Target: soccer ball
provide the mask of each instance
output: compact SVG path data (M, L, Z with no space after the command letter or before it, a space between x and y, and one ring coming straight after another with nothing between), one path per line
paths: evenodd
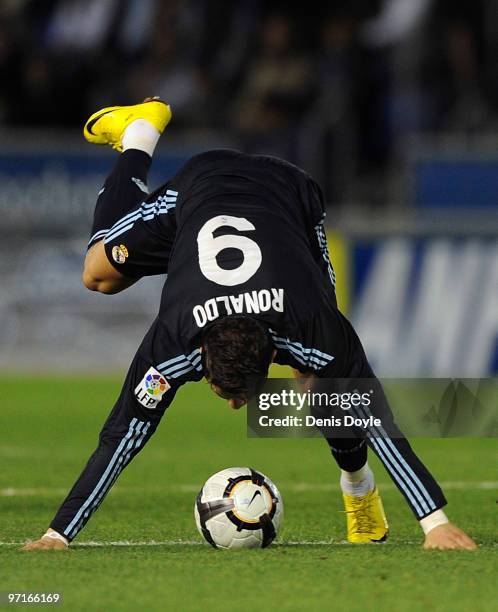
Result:
M222 470L209 478L202 488L197 497L194 509L196 524L200 534L214 547L223 549L262 548L269 546L276 536L281 525L283 517L283 502L278 490L269 478L253 469L245 467L236 467Z

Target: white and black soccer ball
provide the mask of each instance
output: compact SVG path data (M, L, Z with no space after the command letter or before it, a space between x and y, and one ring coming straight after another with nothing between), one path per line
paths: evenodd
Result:
M214 547L223 549L264 548L270 545L277 535L282 523L283 515L283 504L281 495L270 479L260 472L246 467L235 467L222 470L208 479L197 496L194 511L196 523L200 534Z

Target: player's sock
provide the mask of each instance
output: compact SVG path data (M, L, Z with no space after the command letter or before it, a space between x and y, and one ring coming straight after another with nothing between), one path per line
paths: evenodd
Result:
M130 124L125 130L122 139L123 150L126 151L130 149L134 149L142 151L152 157L156 146L160 136L160 132L148 121L144 119L137 119Z
M349 472L341 469L340 485L344 494L357 497L366 495L374 489L375 485L373 473L367 462L363 467L358 470L353 472Z
M326 439L332 454L339 467L343 470L350 472L356 471L363 467L367 461L367 457L368 447L365 439L341 437Z

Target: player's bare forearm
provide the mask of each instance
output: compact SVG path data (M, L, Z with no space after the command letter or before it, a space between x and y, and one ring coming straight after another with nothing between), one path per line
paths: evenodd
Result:
M109 262L105 251L103 239L92 246L87 253L84 264L82 279L83 284L90 290L106 294L116 294L126 289L135 283L139 279L134 279L126 278L115 269Z

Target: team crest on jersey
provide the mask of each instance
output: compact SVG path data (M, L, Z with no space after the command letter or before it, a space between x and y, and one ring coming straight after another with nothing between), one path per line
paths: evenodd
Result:
M129 254L127 247L125 245L121 244L122 245L117 245L113 247L112 252L112 256L115 262L119 264L121 264L125 263L126 259L128 258Z
M169 383L163 375L158 372L155 368L151 367L146 373L144 377L135 389L135 397L143 406L149 409L155 409L161 400L163 395L170 387Z

